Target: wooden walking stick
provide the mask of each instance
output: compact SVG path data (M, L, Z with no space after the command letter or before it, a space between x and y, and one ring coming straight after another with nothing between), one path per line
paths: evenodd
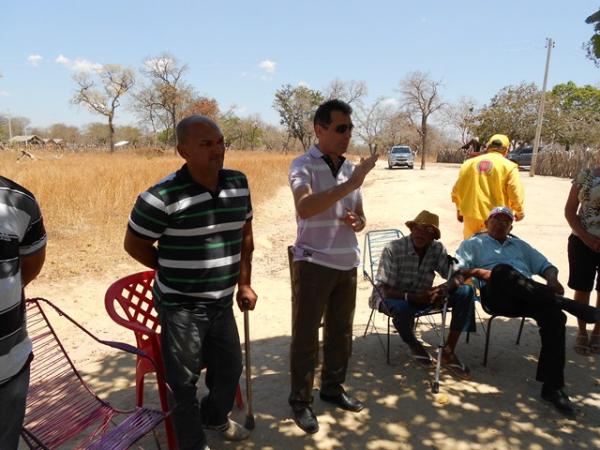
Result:
M245 340L244 344L245 348L245 364L246 386L247 407L247 411L245 423L245 428L251 430L255 429L255 423L252 406L252 395L251 372L251 354L250 342L249 319L248 300L243 300L244 312L244 332Z

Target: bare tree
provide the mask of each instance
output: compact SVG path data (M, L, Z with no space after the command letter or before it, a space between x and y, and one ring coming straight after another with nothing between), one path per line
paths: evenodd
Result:
M427 134L428 132L427 123L430 116L444 106L439 94L439 89L442 84L441 81L435 81L430 78L429 74L417 71L411 73L404 79L400 82L399 91L402 97L401 102L408 115L409 120L419 134L421 143L421 170L425 170L425 164L427 152Z
M84 104L91 111L102 115L106 117L108 121L110 151L114 152L114 134L115 132L113 123L116 109L120 106L120 100L134 84L135 80L133 70L113 64L106 64L97 73L102 85L102 89L95 89L96 85L90 74L81 72L77 73L74 78L78 85L78 88L72 100L73 104Z
M177 123L181 118L182 112L187 104L194 98L194 92L193 87L184 81L183 76L188 69L187 64L181 64L175 57L168 53L164 53L156 57L145 59L141 72L148 78L149 84L141 87L135 94L135 109L142 120L150 123L154 132L161 131L166 131L167 142L174 144L175 140L175 131Z
M360 102L364 96L366 96L368 92L367 86L365 81L357 81L353 80L345 82L339 79L334 79L327 87L325 90L325 98L329 100L332 99L339 99L349 104Z
M368 145L370 154L375 154L382 143L382 133L386 126L394 116L396 109L385 97L379 97L372 105L368 106L363 105L362 102L358 104L355 110L355 119L357 123L356 134Z
M474 98L461 96L456 103L450 104L443 110L444 116L443 120L444 124L454 129L460 137L462 144L466 144L469 139L468 138L472 136L475 123L475 119L477 115L477 105Z

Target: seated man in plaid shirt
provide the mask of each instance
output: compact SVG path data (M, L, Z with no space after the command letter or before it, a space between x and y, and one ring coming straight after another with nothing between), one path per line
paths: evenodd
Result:
M440 241L439 216L423 210L415 219L405 223L411 232L408 236L390 242L383 250L377 271L375 297L382 297L378 309L392 317L394 325L402 338L410 347L413 357L418 361L426 365L433 364L430 355L413 333L415 315L436 308L440 308L447 297L452 310L452 317L449 334L442 352L442 363L466 374L469 370L460 361L454 352L461 331L475 331L474 307L475 295L472 286L459 284L460 277L454 277L443 284L432 287L436 272L446 280L450 267L449 259L445 248Z

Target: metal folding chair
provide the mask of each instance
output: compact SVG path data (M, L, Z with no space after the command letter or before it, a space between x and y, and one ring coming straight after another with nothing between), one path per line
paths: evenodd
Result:
M49 318L50 314L64 318L98 343L120 350L135 354L140 358L150 358L131 345L99 339L49 301L41 298L34 298L26 300L28 332L33 344L34 359L31 364L31 372L25 417L21 435L28 446L32 449L52 449L64 445L68 448L77 449L127 449L142 437L153 430L168 414L156 410L138 407L128 411L113 407L106 401L98 397L81 377Z

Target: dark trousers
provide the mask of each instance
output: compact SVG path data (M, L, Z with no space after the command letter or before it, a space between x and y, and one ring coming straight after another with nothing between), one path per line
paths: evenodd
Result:
M533 318L538 325L541 338L541 348L539 356L536 379L551 388L562 388L564 384L565 346L565 332L566 316L557 305L554 292L547 286L537 282L522 275L510 265L502 264L494 267L490 281L482 289L482 301L488 310L497 315L512 317L526 317Z
M18 447L19 438L24 418L30 375L30 369L29 365L8 382L4 384L0 385L0 449L5 450L16 450Z
M307 262L293 262L293 272L292 287L293 291L292 334L290 353L291 379L291 392L288 401L293 408L302 408L311 404L315 369L318 361L319 339L319 325L324 318L323 366L321 373L321 394L334 396L342 393L352 346L352 328L356 297L356 269L346 270L337 270Z
M403 299L393 299L385 299L383 309L387 315L391 316L394 325L404 342L411 347L419 343L414 334L414 323L416 315L426 313L435 308L431 305L415 305ZM475 325L474 306L475 296L473 288L468 285L462 285L449 295L448 306L452 307L452 318L450 324L450 330L475 332Z
M171 307L157 305L161 327L161 348L165 366L166 378L173 392L174 402L173 421L180 450L201 448L207 443L202 425L217 427L228 424L228 414L232 408L238 383L242 370L240 342L232 308L202 308L197 306L183 307ZM196 385L201 369L207 367L205 380L208 391L199 404L196 394L197 390Z

